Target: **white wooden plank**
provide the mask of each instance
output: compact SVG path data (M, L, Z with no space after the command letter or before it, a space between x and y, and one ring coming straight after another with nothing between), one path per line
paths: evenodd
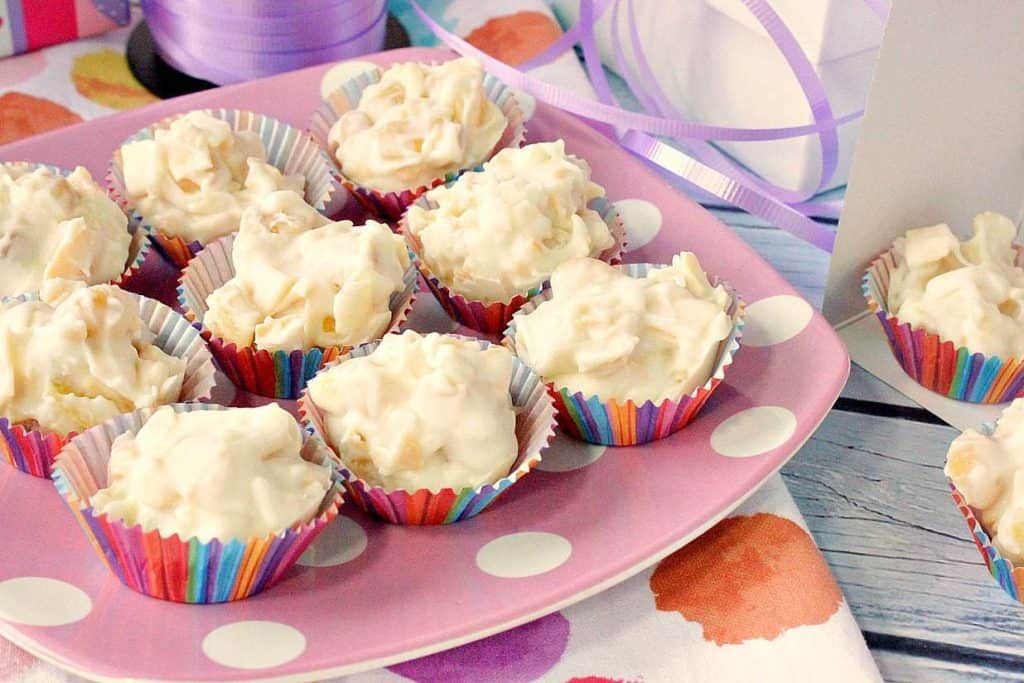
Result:
M824 291L824 284L828 268L828 254L819 250L781 230L733 225L732 229L755 249L815 307L820 307Z
M1009 598L989 576L950 495L942 469L946 448L958 432L948 427L833 410L819 431L783 471L788 486L846 595L860 626L868 632L942 643L1015 657L1024 657L1024 608Z
M1024 671L979 663L972 660L964 661L952 661L894 651L876 649L872 653L883 677L889 683L952 683L979 682L977 683L1024 681Z
M862 368L852 363L850 376L843 390L842 397L914 408L920 408L918 404Z

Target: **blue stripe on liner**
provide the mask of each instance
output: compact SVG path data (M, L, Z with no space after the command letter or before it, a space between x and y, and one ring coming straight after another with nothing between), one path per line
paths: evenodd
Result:
M244 558L245 544L237 539L234 539L223 545L219 561L216 568L214 602L223 602L229 600L241 567L241 563Z

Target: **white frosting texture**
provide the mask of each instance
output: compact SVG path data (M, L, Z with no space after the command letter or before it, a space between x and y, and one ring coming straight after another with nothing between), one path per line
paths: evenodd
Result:
M995 546L1011 561L1019 565L1024 564L1024 399L1015 399L1003 412L992 435L987 436L973 429L968 429L955 439L950 446L944 471L964 496L965 502L974 508Z
M116 279L126 268L132 240L127 228L127 217L83 167L77 167L66 177L46 167L32 169L0 164L0 296L9 296L38 291L46 280L61 278L96 284Z
M108 465L108 486L96 492L90 501L95 511L130 525L140 524L145 531L157 530L162 537L198 538L202 541L259 538L282 531L314 517L331 485L331 468L302 459L302 431L292 416L274 403L262 407L176 412L168 405L157 410L136 433L124 433L114 440Z
M434 66L415 63L399 63L384 71L379 82L364 89L357 107L343 114L329 131L328 144L344 175L355 183L385 192L419 188L448 173L473 166L483 161L499 141L507 124L506 117L498 106L488 99L483 84L483 67L478 61L462 58Z
M190 241L208 242L237 230L242 212L271 192L286 189L302 193L305 182L303 175L283 175L278 169L266 162L266 151L258 134L251 131L233 131L228 123L202 111L193 111L173 121L167 129L156 129L154 139L131 142L120 148L126 194L147 222L162 232Z
M383 224L372 221L357 227L351 221L329 222L293 191L272 192L243 214L240 230L231 249L236 275L208 296L204 324L216 335L239 346L254 344L259 349L287 351L314 347L352 346L381 337L393 319L389 304L392 294L404 290L403 277L410 264L404 240Z
M47 281L41 299L0 305L0 414L14 423L24 423L64 434L78 432L124 412L174 402L180 395L186 361L168 354L152 344L153 334L141 321L136 297L112 285L87 286L62 280Z
M309 396L323 414L328 439L346 465L361 479L389 490L458 489L492 483L508 474L517 458L516 417L509 389L514 359L507 349L494 345L482 350L476 342L433 333L425 336L410 331L385 337L373 354L343 362L316 376L309 384Z
M604 195L604 188L590 180L590 168L584 160L565 153L563 140L502 150L478 172L467 173L449 187L436 187L425 196L438 206L431 210L413 205L406 214L407 227L422 245L421 256L434 274L452 291L471 299L489 302L506 302L546 282L559 264L578 257L597 257L616 243L607 225L597 212L586 207L590 201Z
M1014 264L1016 255L1012 245L1017 229L1008 218L994 212L983 212L973 219L973 238L961 242L945 224L910 230L893 244L896 266L890 277L887 306L888 312L914 327L922 328L957 346L966 346L971 352L1008 358L1024 358L1024 269Z
M557 268L551 278L552 298L528 313L515 314L517 354L547 381L574 392L641 404L647 401L677 400L708 381L723 341L731 332L733 323L727 312L731 298L722 285L712 287L693 253L683 252L674 257L671 266L650 271L645 278L633 278L600 260L576 259Z

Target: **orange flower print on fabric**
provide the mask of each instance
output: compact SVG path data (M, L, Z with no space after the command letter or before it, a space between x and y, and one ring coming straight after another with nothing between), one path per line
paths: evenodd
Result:
M117 51L106 49L81 55L74 60L71 77L77 91L84 97L103 106L120 110L133 109L156 101L159 99L144 88L131 73L125 55Z
M466 36L465 40L492 56L510 65L516 65L526 61L539 54L561 36L562 30L548 14L535 11L523 11L518 13L492 18Z
M808 533L791 520L768 513L759 513L751 516L738 516L724 520L692 543L664 559L651 576L650 587L658 610L678 612L687 620L702 625L704 638L719 645L736 644L759 638L773 640L790 628L824 623L837 611L844 598L823 558Z
M82 117L69 109L50 100L14 91L0 95L0 145L5 144L51 130L82 122Z

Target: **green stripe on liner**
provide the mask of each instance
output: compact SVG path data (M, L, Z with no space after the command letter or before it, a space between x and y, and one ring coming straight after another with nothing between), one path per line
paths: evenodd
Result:
M470 500L474 497L475 493L473 489L469 488L465 488L460 493L445 518L444 523L448 524L458 520Z
M968 351L964 346L958 349L955 368L950 390L949 397L961 399L966 379L964 371L967 364L968 356Z
M561 389L560 392L562 395L564 404L579 433L587 436L593 439L588 426L583 416L577 408L577 403L566 393L567 389Z

